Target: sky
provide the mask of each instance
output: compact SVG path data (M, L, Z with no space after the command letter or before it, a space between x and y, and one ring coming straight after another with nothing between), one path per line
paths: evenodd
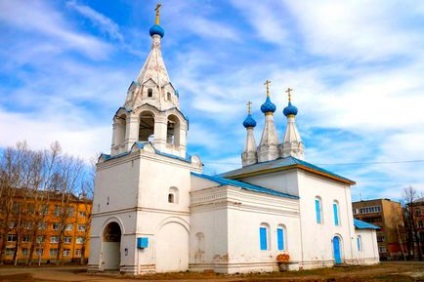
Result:
M255 130L256 144L260 141L264 120L260 107L265 100L265 81L270 80L271 99L278 106L274 117L279 137L282 141L286 123L282 110L287 104L286 88L293 88L292 102L298 109L296 123L305 145L305 160L355 181L352 191L353 201L380 198L402 199L402 189L411 186L424 193L424 1L360 0L245 1L241 0L162 0L161 25L166 32L162 42L162 54L172 82L179 92L181 110L189 118L188 151L201 157L206 174L215 174L240 167L246 131L242 124L247 112L246 102L252 101L252 114L258 124ZM146 0L59 0L0 0L0 149L25 140L32 149L48 148L53 141L59 141L65 153L89 159L101 152L110 153L113 114L125 101L127 89L142 67L150 49L151 41L148 31L154 22L156 1Z

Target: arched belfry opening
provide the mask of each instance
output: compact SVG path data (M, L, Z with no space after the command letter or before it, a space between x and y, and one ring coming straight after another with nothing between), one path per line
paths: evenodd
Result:
M181 126L180 121L178 117L174 115L170 115L168 116L167 127L167 144L177 147L180 145L180 132Z
M154 116L152 112L148 111L143 111L145 112L141 112L139 120L139 133L138 140L141 141L149 141L153 140L154 130Z
M116 115L115 118L115 132L116 130L115 137L115 145L120 145L124 143L126 136L126 122L127 116L124 114L120 114L122 115Z
M121 237L122 233L119 224L115 222L110 222L104 229L102 238L103 240L102 248L103 258L104 270L118 270L120 267L120 249Z

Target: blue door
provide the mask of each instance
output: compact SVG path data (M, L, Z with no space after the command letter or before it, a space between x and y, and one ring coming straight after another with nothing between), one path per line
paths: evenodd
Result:
M335 236L333 239L333 246L334 256L335 264L341 264L342 262L341 258L340 245L340 241L339 237Z

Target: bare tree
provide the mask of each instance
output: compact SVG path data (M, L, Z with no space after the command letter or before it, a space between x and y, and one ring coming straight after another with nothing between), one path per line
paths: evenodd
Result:
M408 236L408 248L417 256L419 260L423 260L422 249L422 242L421 242L418 230L414 211L417 205L417 202L421 197L415 188L411 186L403 189L403 196L405 213L405 217Z

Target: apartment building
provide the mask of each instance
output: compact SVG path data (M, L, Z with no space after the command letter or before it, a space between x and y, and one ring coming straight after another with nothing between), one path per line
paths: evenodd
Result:
M8 194L14 196L9 199L9 206L0 206L0 234L0 249L2 261L6 263L18 262L35 264L40 263L61 263L85 261L89 254L89 231L91 220L92 201L84 196L76 196L71 193L61 193L57 191L42 191L37 192L20 189L16 189Z
M405 257L407 253L405 227L402 207L400 203L389 199L375 199L373 200L369 200L354 202L352 204L354 218L379 226L380 228L377 232L377 240L380 258L380 260L392 260L401 259Z

